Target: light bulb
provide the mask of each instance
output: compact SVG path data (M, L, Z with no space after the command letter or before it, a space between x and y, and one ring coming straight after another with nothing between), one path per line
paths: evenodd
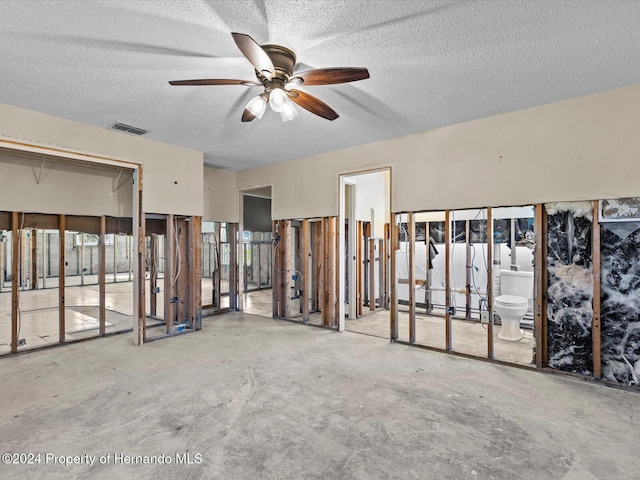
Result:
M267 101L263 96L259 95L250 100L250 101L245 108L255 116L259 119L261 119L266 109Z
M298 112L294 105L291 101L287 99L287 100L281 112L280 111L281 120L284 122L294 119L298 114Z
M271 91L269 98L269 103L273 111L277 112L281 112L284 108L288 100L286 93L280 88L276 88Z

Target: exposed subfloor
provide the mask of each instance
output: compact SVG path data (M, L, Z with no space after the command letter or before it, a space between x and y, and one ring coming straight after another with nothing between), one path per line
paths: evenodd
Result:
M236 312L202 319L205 330L136 347L128 334L0 359L0 376L3 380L0 414L0 443L6 453L41 453L41 464L0 466L2 478L57 479L169 478L290 479L562 479L636 479L640 463L636 440L640 429L639 394L576 379L463 358L391 343L371 336L334 332ZM46 455L95 456L95 465L57 465ZM191 464L178 464L176 454L190 453ZM145 460L171 459L171 464L141 464ZM122 455L139 457L134 464L124 464Z

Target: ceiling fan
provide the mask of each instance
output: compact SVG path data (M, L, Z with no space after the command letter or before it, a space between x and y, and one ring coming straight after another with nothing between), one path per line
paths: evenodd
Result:
M242 122L250 122L256 118L261 119L268 103L275 112L280 113L282 121L288 121L296 117L298 113L293 103L327 120L335 120L339 115L328 105L316 97L294 87L301 86L327 85L352 82L369 78L369 71L365 68L354 67L348 68L322 68L292 73L297 60L294 52L282 46L273 44L259 45L248 35L239 33L232 33L233 39L242 53L254 67L257 80L215 79L181 80L168 82L173 86L183 85L191 86L204 85L229 85L264 86L264 92L251 99L245 108L242 117Z

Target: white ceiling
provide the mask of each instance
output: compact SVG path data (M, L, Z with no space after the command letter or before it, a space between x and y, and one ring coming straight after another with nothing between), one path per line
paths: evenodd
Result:
M351 0L37 1L0 1L0 102L107 128L117 121L149 129L151 138L205 152L205 163L221 165L237 170L288 160L638 83L640 76L640 1L465 1ZM371 79L349 84L301 88L323 99L341 115L332 123L303 110L295 120L283 124L277 114L268 111L260 122L240 123L243 108L260 87L228 86L171 87L168 80L203 78L255 79L252 66L241 55L229 33L233 31L250 34L258 43L278 43L295 51L302 65L298 69L351 66L369 68Z

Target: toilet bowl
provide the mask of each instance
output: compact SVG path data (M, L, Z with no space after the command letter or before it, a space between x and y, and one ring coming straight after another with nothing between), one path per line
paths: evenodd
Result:
M499 339L510 341L520 341L523 337L524 333L520 328L520 322L522 318L528 310L529 303L527 298L513 295L501 295L496 298L494 304L494 312L500 317L501 323L501 329L498 335Z
M498 335L498 339L509 341L520 341L523 337L524 333L520 328L520 321L529 309L529 300L533 295L533 272L523 271L501 270L500 285L502 294L494 299L494 311L500 318L502 327Z

